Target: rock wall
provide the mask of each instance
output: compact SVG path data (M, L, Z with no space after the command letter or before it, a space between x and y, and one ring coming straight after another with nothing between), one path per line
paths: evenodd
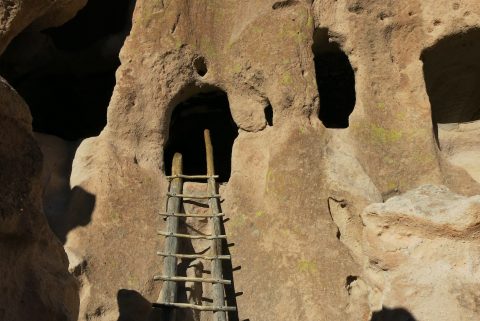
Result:
M479 183L475 150L479 148L474 135L479 113L456 105L436 107L435 92L445 93L435 71L441 67L429 53L440 48L440 54L449 55L442 47L470 45L479 26L480 4L475 0L449 1L372 1L366 0L266 1L136 0L131 31L120 53L121 65L117 71L115 89L108 108L107 125L99 136L83 140L74 155L69 184L74 195L65 201L58 223L70 261L70 270L80 284L79 320L147 320L153 317L148 303L157 300L161 285L151 279L161 271L162 260L154 253L164 245L155 232L165 223L155 214L164 207L166 190L164 149L168 141L170 118L176 106L195 95L215 90L226 93L238 134L233 144L230 180L222 187L223 209L229 219L224 223L232 258L233 286L227 299L237 304L238 313L229 314L229 320L418 320L474 320L480 295L475 289L480 275L474 261L476 247ZM325 114L328 99L319 94L319 79L326 75L330 82L340 82L337 97L342 100L342 89L354 85L354 111L342 106ZM448 108L470 118L458 117L453 126L461 130L446 132L442 121L431 115ZM470 65L469 58L455 60L452 72L455 76ZM439 42L459 34L461 39L447 46ZM329 67L340 55L345 68ZM354 72L354 82L342 83L347 72ZM272 107L273 118L266 117L265 108ZM436 278L442 279L442 287L435 288ZM462 106L476 99L462 99ZM468 95L461 87L455 94ZM334 114L332 123L324 120ZM46 191L56 191L47 184ZM461 276L466 269L469 277Z
M39 29L45 29L49 27L57 26L61 25L72 18L76 13L80 9L86 4L87 0L56 0L52 1L42 0L16 0L14 1L6 1L0 7L0 25L1 23L0 36L1 42L0 52L3 52L6 47L14 37L26 28Z
M49 228L42 210L42 185L40 180L42 165L42 154L32 134L30 116L26 105L20 96L2 79L0 83L0 125L2 129L0 135L0 193L1 197L0 214L0 252L2 256L0 263L0 273L1 277L0 320L31 320L32 316L37 320L76 320L78 313L78 286L75 280L67 271L68 261L61 244Z
M79 306L78 285L75 279L67 272L68 261L61 243L52 232L43 213L42 199L43 191L41 179L43 156L32 132L32 120L28 107L22 98L2 77L0 83L0 196L0 251L2 258L0 264L0 289L2 293L0 297L0 320L77 320ZM69 19L84 5L86 1L6 1L0 4L0 52L4 51L11 39L27 27L34 28L46 27L61 24Z
M401 196L393 197L384 203L367 206L362 214L362 219L365 225L363 237L366 260L366 275L379 295L381 304L385 306L400 306L411 312L417 320L475 320L478 316L480 306L478 292L480 266L477 259L479 248L478 244L480 209L480 196L464 197L450 192L447 188L430 185L424 185Z

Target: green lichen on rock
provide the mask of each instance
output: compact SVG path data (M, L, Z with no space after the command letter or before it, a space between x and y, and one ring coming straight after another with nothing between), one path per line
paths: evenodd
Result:
M370 133L373 140L379 143L384 145L398 142L402 137L402 132L398 130L394 129L389 129L382 127L378 125L372 124L370 127Z
M265 214L265 212L260 210L256 212L255 211L255 216L258 218L264 216Z
M317 272L318 270L317 264L311 260L307 260L303 259L298 262L298 268L300 272L308 273L312 273L310 274Z
M286 71L282 76L282 84L287 85L291 85L293 83L293 79L292 76L289 71Z

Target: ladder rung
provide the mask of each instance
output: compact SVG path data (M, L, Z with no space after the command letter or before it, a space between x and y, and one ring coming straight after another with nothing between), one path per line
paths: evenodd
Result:
M182 238L195 239L206 239L210 240L215 239L226 239L226 235L194 235L184 234L172 233L168 232L158 231L157 233L160 235L166 236L170 236Z
M162 212L158 215L165 216L186 217L194 217L203 218L220 217L226 215L223 213L213 214L193 214L175 213L168 213Z
M228 285L232 284L230 280L217 279L205 278L182 277L178 276L172 277L157 275L158 276L154 276L154 280L170 281L177 282L192 282L213 283L218 283Z
M169 192L168 191L167 196L172 197L186 198L195 199L206 199L215 198L219 198L222 197L218 194L210 195L200 195L200 196L181 194L177 194Z
M204 179L213 178L217 178L220 176L216 175L190 175L176 174L178 175L167 176L167 179L171 180L172 179L176 178L193 179Z
M181 258L198 258L206 260L213 260L217 259L222 260L230 260L232 256L228 255L208 256L197 254L170 254L162 252L157 252L157 255L166 257L167 256L171 256Z
M154 303L151 305L155 308L159 308L167 306L168 307L185 308L189 308L202 311L236 311L236 307L226 306L220 307L222 306L201 305L197 305L185 303Z

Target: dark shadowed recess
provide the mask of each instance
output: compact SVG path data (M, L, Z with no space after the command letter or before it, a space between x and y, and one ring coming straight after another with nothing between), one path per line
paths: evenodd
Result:
M394 308L392 309L384 307L381 311L377 311L373 313L371 320L372 321L416 321L416 320L410 312L405 309L401 308Z
M75 228L88 225L91 221L92 214L95 206L96 200L95 195L88 192L76 185L70 192L68 199L69 201L69 207L66 212L62 216L54 218L48 217L49 224L55 234L64 245L66 242L68 233Z
M234 141L238 134L238 129L231 115L228 100L226 93L220 90L215 90L207 92L200 93L193 96L176 106L172 113L170 122L169 137L164 152L164 160L166 173L170 176L172 159L175 152L180 152L183 156L183 170L185 174L206 174L206 161L203 130L206 129L210 130L214 154L215 173L219 176L219 182L226 182L230 178L232 147Z
M115 82L115 72L119 65L119 51L131 27L131 15L135 0L89 0L86 6L78 12L74 18L61 26L40 31L28 28L14 39L0 59L0 72L28 103L32 114L34 131L55 135L68 140L74 140L98 135L106 124L106 112Z
M319 117L326 128L347 128L349 125L349 117L354 108L356 101L354 72L347 56L341 49L337 43L329 41L328 29L323 28L319 28L314 31L313 46L316 80L320 98L320 104Z
M449 123L462 123L480 120L480 29L476 28L465 32L447 36L431 47L424 50L421 55L426 87L431 106L433 127L438 141L438 124Z
M266 121L268 126L273 126L273 109L270 103L264 108L264 113Z
M117 301L118 307L119 317L116 321L158 321L163 320L161 315L156 310L151 308L151 303L138 292L134 290L126 289L120 289L117 293Z

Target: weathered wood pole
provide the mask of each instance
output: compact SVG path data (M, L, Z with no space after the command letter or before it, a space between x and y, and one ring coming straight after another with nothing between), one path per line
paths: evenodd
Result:
M214 165L213 148L211 141L209 129L205 129L204 134L206 153L207 169L208 183L208 194L211 195L217 194L217 187L214 175L215 175ZM210 210L213 217L211 218L213 227L212 235L221 235L221 218L217 216L220 212L219 200L216 198L209 198L209 204ZM225 303L224 286L219 283L215 283L212 285L213 289L213 305L217 307L224 307ZM211 264L212 278L218 280L223 278L222 263L219 258L213 259ZM222 239L212 239L211 256L216 257L222 254ZM214 321L226 321L226 312L219 310L214 312Z
M163 275L169 277L175 277L177 274L177 258L174 254L178 253L178 238L174 236L167 236L165 242L165 253L173 255L171 256L165 256L163 264ZM165 281L159 298L159 302L164 303L175 303L177 296L177 283L174 281ZM181 198L177 197L169 197L167 205L167 213L172 214L181 212ZM175 153L172 163L172 176L181 175L183 170L182 155L179 153ZM183 180L180 176L176 178L172 178L169 189L170 193L181 194L183 191ZM179 217L172 215L167 217L166 225L167 225L167 233L178 233ZM164 310L166 314L164 320L171 321L175 320L175 308L168 308Z

